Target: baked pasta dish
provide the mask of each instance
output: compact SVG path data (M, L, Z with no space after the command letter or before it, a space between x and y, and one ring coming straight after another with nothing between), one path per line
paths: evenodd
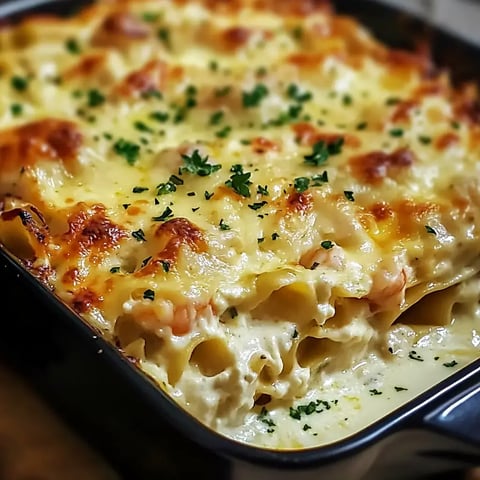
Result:
M208 427L241 442L272 448L302 448L333 441L354 433L479 356L480 319L480 106L474 85L454 85L448 72L435 66L425 51L402 51L382 43L354 19L336 12L327 1L303 0L118 0L97 2L67 17L32 16L0 29L0 241L27 269L179 404Z

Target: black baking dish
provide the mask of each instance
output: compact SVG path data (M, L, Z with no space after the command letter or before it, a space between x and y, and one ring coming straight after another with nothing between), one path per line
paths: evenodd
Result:
M138 480L177 480L196 477L230 480L282 478L309 479L317 478L342 479L380 479L453 478L452 473L480 464L480 359L352 437L324 447L288 452L261 449L237 443L216 434L187 414L160 390L131 363L65 306L18 264L10 254L0 247L0 277L3 287L1 318L0 355L24 375L73 428L108 459L122 478ZM354 15L380 38L392 45L410 48L418 41L428 37L437 65L449 68L455 81L480 78L480 49L393 8L369 1L335 1L338 10ZM83 3L64 0L13 1L0 3L0 23L15 21L28 13L68 14Z

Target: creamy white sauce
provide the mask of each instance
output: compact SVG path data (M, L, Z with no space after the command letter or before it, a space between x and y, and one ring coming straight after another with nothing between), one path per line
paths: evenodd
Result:
M399 326L392 330L389 340L390 348L396 352L383 359L379 354L373 353L350 369L328 374L318 372L316 381L311 381L318 386L309 390L307 394L292 403L272 402L248 414L243 425L235 428L220 425L221 432L237 440L266 447L283 448L293 448L314 446L331 443L353 434L386 415L471 362L478 356L478 332L469 328L471 321L458 322L448 328L438 327L418 337L409 327Z

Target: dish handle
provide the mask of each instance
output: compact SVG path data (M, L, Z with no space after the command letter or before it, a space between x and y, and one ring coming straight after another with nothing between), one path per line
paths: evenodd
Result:
M476 447L480 447L480 379L477 383L461 393L446 401L424 417L424 422L427 427L436 431L444 434L451 438L455 438Z

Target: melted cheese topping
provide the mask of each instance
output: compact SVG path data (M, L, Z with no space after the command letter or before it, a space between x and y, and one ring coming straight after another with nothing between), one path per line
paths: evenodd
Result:
M473 87L458 89L421 54L394 50L378 42L353 19L333 13L326 2L186 1L118 1L97 3L67 19L33 17L0 32L0 240L34 274L190 412L212 428L241 441L280 448L298 448L332 441L351 433L478 356L478 294L480 202L478 100ZM409 372L421 364L423 373L415 385Z

